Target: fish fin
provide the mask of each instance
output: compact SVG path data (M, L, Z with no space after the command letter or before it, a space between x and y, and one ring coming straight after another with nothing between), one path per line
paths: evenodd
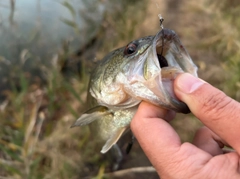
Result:
M78 118L75 122L71 127L71 128L74 127L79 126L86 125L102 117L103 116L108 115L110 112L107 107L103 106L97 106L88 110Z
M116 143L119 139L123 133L126 129L126 127L123 127L119 129L113 133L107 141L102 148L101 153L106 153L115 143L116 145Z

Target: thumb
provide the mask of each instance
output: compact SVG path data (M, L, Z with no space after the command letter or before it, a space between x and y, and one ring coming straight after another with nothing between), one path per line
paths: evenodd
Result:
M240 108L240 103L239 103L227 96L221 91L202 80L191 75L187 73L178 75L174 83L174 89L175 93L179 99L187 104L193 114L198 118L209 128L224 140L236 150L240 153L240 144L239 140L240 132L239 127L240 129L240 118L239 114Z

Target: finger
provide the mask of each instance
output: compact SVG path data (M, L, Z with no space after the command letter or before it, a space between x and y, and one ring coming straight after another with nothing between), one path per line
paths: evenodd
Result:
M161 118L167 121L170 121L174 118L176 113L173 111L168 110L154 105L144 101L142 101L138 109L138 115L143 117L150 118Z
M206 127L201 127L196 133L193 140L193 144L199 148L207 152L213 156L219 155L224 153L223 148L225 145L225 141L224 141L218 136L208 128Z
M166 121L159 119L160 118L165 118L168 113L167 109L162 109L156 106L150 104L146 102L142 102L139 107L137 112L131 122L131 129L138 141L142 148L145 152L150 160L152 161L152 159L156 158L156 154L159 154L158 158L161 158L161 155L165 155L169 150L173 150L173 152L178 149L181 143L180 140L179 136L177 134L173 129ZM163 138L166 140L161 140L159 139ZM159 152L159 149L161 149L161 152Z
M174 84L174 90L178 98L187 104L193 114L201 120L206 126L217 134L221 138L225 141L237 151L240 153L240 144L239 140L240 132L239 128L240 126L240 119L239 114L240 108L240 104L224 94L224 93L198 78L192 76L192 75L185 73L186 74L181 74L175 79Z
M207 153L188 143L181 145L180 139L178 135L168 122L160 118L165 118L168 114L167 110L163 109L147 103L146 102L142 102L139 107L137 112L132 120L131 124L131 128L134 135L138 141L145 153L153 165L161 176L165 175L166 177L172 171L174 167L178 167L179 164L188 166L194 163L199 163L201 164L207 162L211 157L211 155L207 155ZM196 157L202 159L200 160L196 160ZM178 165L176 166L176 162Z

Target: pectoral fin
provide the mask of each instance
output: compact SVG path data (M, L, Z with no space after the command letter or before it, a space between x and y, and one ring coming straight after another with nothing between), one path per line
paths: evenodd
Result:
M107 107L103 106L96 106L98 107L91 108L91 109L87 111L78 118L76 122L71 126L71 128L74 127L79 126L86 125L98 119L99 119L104 116L109 114L110 112Z
M102 148L101 153L106 153L115 143L116 145L116 143L123 133L127 128L128 127L123 127L117 130L113 133L112 134L109 138L105 144Z

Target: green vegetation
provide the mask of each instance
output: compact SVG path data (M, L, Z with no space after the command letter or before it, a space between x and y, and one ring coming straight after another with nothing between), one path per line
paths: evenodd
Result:
M226 74L226 78L222 84L222 88L226 93L230 95L237 100L240 101L240 42L240 32L239 34L240 26L240 17L237 15L240 9L239 1L233 0L229 1L225 0L224 1L211 3L209 7L208 11L210 11L213 18L212 23L212 36L209 40L207 45L212 47L214 51L220 58Z
M42 43L47 45L47 37L41 37L39 29L34 29L30 36L26 39L16 31L9 32L9 36L10 42L3 47L4 55L0 54L1 75L0 86L1 101L0 106L0 178L37 178L41 179L64 178L81 178L87 176L102 176L104 171L109 170L111 163L107 164L99 152L94 150L94 142L90 142L90 134L87 127L70 129L71 125L80 115L83 111L86 97L89 74L93 66L93 59L88 59L89 56L84 54L77 54L68 44L68 42L63 41L61 49L47 47L45 52L42 48ZM88 39L97 38L98 45L90 44L88 48L94 49L86 52L102 57L107 51L109 51L119 43L118 38L122 41L131 37L137 24L137 16L130 19L125 18L135 9L145 10L143 4L139 2L126 3L129 1L122 1L122 4L116 2L111 5L111 11L106 11L101 27L96 29L94 23L92 28L95 29L90 34ZM72 16L72 19L60 19L62 22L71 27L76 34L81 35L79 24L75 23L76 13L72 5L67 1L63 1L62 5L66 7ZM128 33L124 33L120 27L124 26L127 22L128 25L124 27ZM91 18L86 15L86 21L92 24ZM93 51L101 46L103 47L97 53ZM55 50L54 56L46 55ZM11 23L15 20L11 12ZM140 18L144 11L137 13ZM14 41L21 42L14 45ZM133 3L138 6L134 7ZM91 10L95 10L94 6ZM79 68L76 64L80 64Z
M99 28L93 29L88 37L89 41L96 39L95 43L82 47L80 56L75 54L65 41L61 44L61 49L55 48L55 57L45 55L43 50L39 49L39 53L44 54L41 58L46 58L44 63L35 52L47 38L41 39L38 30L32 32L32 36L17 49L12 40L5 47L11 58L0 54L0 72L1 76L0 85L0 178L28 179L77 178L90 177L102 178L106 172L111 172L112 161L101 155L95 149L93 140L87 127L70 129L71 124L76 120L84 109L89 72L92 68L95 57L100 60L106 53L115 48L124 45L133 39L151 34L143 34L142 28L146 28L144 32L152 31L158 28L157 14L162 12L157 8L153 9L149 8L155 1L125 1L113 1L106 12ZM214 81L211 76L200 76L220 88L237 100L240 100L240 19L238 15L240 8L238 0L226 0L209 2L202 0L195 3L186 1L178 7L182 10L177 11L166 4L162 5L165 21L174 30L181 35L180 39L187 42L191 56L196 57L196 61L200 68L200 73L204 73L206 68L201 66L208 66L208 59L202 59L210 52L218 62L220 70L224 75L220 83ZM191 115L187 116L181 115L182 121L178 120L173 124L182 137L184 141L190 141L196 128L200 126L199 122L193 119ZM199 15L203 15L204 22L199 25L185 26L191 24L195 19L188 17L182 25L177 18L169 24L168 14L180 14L184 12L185 15L189 13L200 19ZM64 23L73 28L74 33L81 34L79 27L75 20L77 13L68 1L62 1L62 5L66 7L73 19L60 19ZM156 17L156 23L147 26L142 23ZM129 158L141 158L134 148ZM22 41L18 33L14 32L10 35L16 35L15 41ZM130 168L137 165L128 164L124 168ZM14 12L9 20L13 23ZM195 30L200 37L195 37ZM176 23L176 26L170 25Z

